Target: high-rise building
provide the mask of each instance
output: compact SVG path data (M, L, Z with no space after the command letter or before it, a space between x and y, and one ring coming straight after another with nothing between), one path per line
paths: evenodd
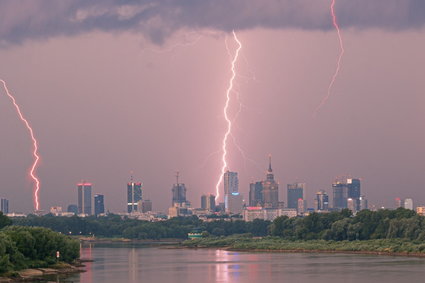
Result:
M274 175L272 170L271 161L271 156L269 156L269 167L266 176L266 180L262 181L264 207L267 208L278 208L279 204L278 188L278 184L274 179Z
M91 183L83 182L77 184L78 196L78 214L87 215L91 215L92 213L92 198L91 200L92 185Z
M201 198L201 208L205 210L212 211L216 210L215 209L215 196L211 194L206 194L208 195L202 195Z
M404 208L407 209L413 210L413 200L410 198L406 198L404 201Z
M356 213L357 211L356 209L354 200L352 198L348 198L347 201L347 207L352 213Z
M238 192L234 192L225 196L225 211L226 213L237 214L242 213L243 207L243 196Z
M141 204L142 212L142 213L146 213L147 212L152 211L152 202L149 200L142 200Z
M263 206L264 201L263 200L263 188L261 180L260 182L250 183L249 198L249 206L253 207L256 206Z
M361 195L360 198L360 210L369 209L368 206L368 201L364 195Z
M228 195L235 192L238 192L239 183L238 178L238 173L236 172L225 171L223 179L224 189L224 195Z
M300 198L297 201L297 211L298 215L302 215L304 214L306 205L304 204L306 203L304 199Z
M329 197L327 193L325 191L321 190L320 191L316 193L315 204L315 210L320 211L327 211L329 208Z
M104 195L100 194L96 194L95 196L94 194L94 211L96 216L100 215L105 213L104 202Z
M344 178L337 178L332 185L333 191L333 208L339 209L348 208L347 199L352 198L354 204L354 208L356 211L360 210L360 194L361 192L360 179L356 179L343 177Z
M287 184L287 206L288 208L297 209L298 205L298 200L301 199L299 198L304 199L304 191L306 184L304 183L295 183L291 184Z
M5 199L6 198L1 198L0 201L0 211L4 213L2 214L8 214L9 212L9 200Z
M177 172L176 176L176 180L177 180L175 184L173 184L172 191L172 206L176 206L181 207L186 206L187 201L186 198L186 189L185 184L181 183L179 183L179 172Z
M134 183L131 177L131 181L127 184L127 213L131 213L139 211L138 206L138 202L143 199L142 198L142 183L140 182Z

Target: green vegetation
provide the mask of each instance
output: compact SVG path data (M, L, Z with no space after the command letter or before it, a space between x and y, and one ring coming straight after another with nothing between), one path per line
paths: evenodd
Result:
M204 248L208 247L219 248L228 248L236 250L285 251L303 252L307 251L340 252L355 252L399 254L413 254L417 255L421 254L425 255L425 243L421 241L412 241L405 239L381 239L357 241L329 241L323 240L293 241L287 240L277 237L267 237L259 239L248 236L240 236L218 237L212 237L192 240L188 240L182 243L183 246L195 248Z
M223 236L245 233L250 233L256 236L266 236L268 233L268 227L271 223L270 221L258 220L251 222L247 222L240 220L232 220L230 221L220 220L209 222L205 222L199 219L195 216L191 217L177 217L165 221L155 222L144 221L126 218L122 219L119 215L109 214L108 216L102 217L89 217L81 218L76 216L68 217L58 217L47 215L42 217L31 215L27 217L13 219L13 224L23 226L39 226L49 228L58 232L69 235L94 235L98 237L137 239L160 239L169 238L186 239L189 232L194 228L198 228L210 235Z
M71 263L79 258L79 242L49 229L38 227L32 227L10 226L5 225L0 231L0 274L10 271L18 270L26 268L45 267L57 263L56 252L59 251L60 255L59 260L63 262ZM0 223L11 223L4 220L4 215L0 214Z

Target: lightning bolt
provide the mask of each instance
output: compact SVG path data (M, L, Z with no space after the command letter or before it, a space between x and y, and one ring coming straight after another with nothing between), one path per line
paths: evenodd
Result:
M331 94L331 90L339 73L342 58L345 52L342 38L339 26L337 22L337 18L334 10L335 2L337 0L332 0L330 8L333 24L337 32L339 43L340 48L340 52L338 57L336 69L332 77L329 85L328 88L327 94L322 100L318 106L315 110L313 114L313 117L315 117L320 109L322 107L325 105Z
M33 162L30 168L29 173L30 177L34 180L34 206L35 210L39 210L39 198L38 194L40 189L40 182L35 172L37 168L40 158L38 151L38 143L34 135L33 130L28 121L24 116L19 106L16 102L15 98L10 93L4 80L0 79L0 81L3 85L6 94L11 100L14 106L19 117L27 129L30 135L33 145Z
M228 110L230 102L231 94L233 89L233 85L236 75L236 66L235 66L239 56L239 53L242 47L241 43L237 37L235 31L232 31L233 36L238 46L231 62L231 71L232 75L229 81L229 85L226 91L226 100L225 105L223 109L224 115L227 125L227 129L224 135L222 143L222 165L221 172L218 179L216 186L216 195L215 200L217 201L220 195L220 191L219 188L223 178L225 172L227 167L228 167L226 158L227 156L227 144L228 138L231 133L232 127L232 122L228 114Z

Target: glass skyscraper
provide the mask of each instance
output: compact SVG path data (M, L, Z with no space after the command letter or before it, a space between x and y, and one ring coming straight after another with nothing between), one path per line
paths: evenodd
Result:
M127 212L130 213L139 211L138 204L139 201L142 200L142 183L140 182L136 183L132 181L127 184Z
M83 182L78 184L77 183L78 197L78 214L91 215L92 213L92 202L91 198L92 190L92 183Z

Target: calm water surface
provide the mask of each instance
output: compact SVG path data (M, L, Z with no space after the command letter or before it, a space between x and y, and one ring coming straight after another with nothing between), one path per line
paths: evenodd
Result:
M221 250L207 249L173 249L113 244L115 245L98 245L83 247L81 252L82 258L92 258L94 262L86 264L87 272L71 276L60 282L151 282L155 283L172 282L196 283L203 282L259 282L263 283L274 282L312 282L343 283L356 282L424 282L425 274L425 259L417 258L361 255L325 254L267 253L234 252Z

